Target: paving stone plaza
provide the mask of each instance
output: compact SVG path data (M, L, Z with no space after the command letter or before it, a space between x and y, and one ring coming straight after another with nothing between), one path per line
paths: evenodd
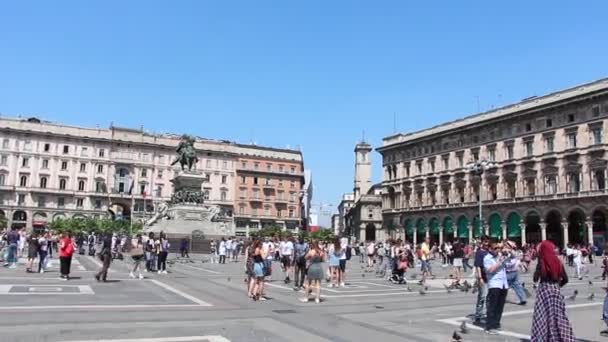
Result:
M215 342L246 341L450 341L452 335L474 310L476 295L457 290L448 293L444 287L448 270L437 263L433 264L437 279L427 281L428 289L421 295L421 288L413 278L420 270L407 270L408 285L397 285L365 272L355 257L348 263L346 288L330 288L323 283L321 304L301 303L291 285L284 284L278 264L274 266L275 279L267 284L268 302L254 302L246 297L242 262L221 265L201 262L205 256L193 256L191 262L173 262L167 275L147 273L144 280L129 279L127 261L114 261L106 283L97 283L92 275L101 266L96 258L78 255L74 258L73 279L67 282L59 279L57 258L53 260L48 272L41 274L25 274L24 269L25 260L21 260L17 269L0 269L0 325L5 341L23 342L40 341L174 342L183 341ZM605 282L601 278L601 266L591 264L589 273L582 281L571 277L571 282L561 290L567 298L577 289L579 294L574 300L566 299L567 312L579 341L602 341L598 332L604 328L601 316ZM523 274L522 280L532 294L526 306L516 306L514 294L509 292L503 320L503 329L498 336L489 336L472 324L467 325L468 334L461 334L464 341L524 341L529 338L534 296L530 274Z

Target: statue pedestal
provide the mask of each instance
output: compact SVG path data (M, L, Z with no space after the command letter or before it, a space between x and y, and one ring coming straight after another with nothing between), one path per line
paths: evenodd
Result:
M189 236L196 232L196 234L202 234L206 239L213 238L218 238L226 236L234 236L235 232L234 220L230 217L224 216L221 209L218 205L204 203L202 196L202 185L207 179L202 172L192 171L181 171L171 180L174 185L174 191L173 202L169 203L163 218L154 222L146 228L146 231L160 232L161 231L165 232L168 236L179 237Z

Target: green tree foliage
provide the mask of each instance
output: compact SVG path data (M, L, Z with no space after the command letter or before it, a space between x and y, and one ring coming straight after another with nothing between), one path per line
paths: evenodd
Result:
M0 230L6 229L8 225L8 221L6 217L4 216L0 216Z
M82 232L107 233L130 233L135 234L141 232L143 229L143 224L139 223L134 223L132 227L130 221L124 220L114 220L107 218L78 218L58 219L50 223L49 228L60 233L64 233L77 234Z

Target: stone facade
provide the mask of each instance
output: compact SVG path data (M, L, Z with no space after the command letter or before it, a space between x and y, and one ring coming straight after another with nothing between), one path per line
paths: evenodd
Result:
M606 225L608 193L606 189L607 148L606 139L608 108L608 80L604 79L539 97L533 97L518 103L417 132L386 137L378 150L383 156L383 218L386 226L398 227L398 233L419 242L422 236L429 236L436 241L458 239L469 240L485 232L495 238L510 238L523 243L551 239L559 245L593 242L602 246L607 236ZM479 176L467 171L467 163L481 160L493 161L496 165ZM478 202L480 194L483 206L481 223L478 214Z
M5 215L12 227L43 228L53 219L71 217L99 217L108 215L145 221L153 217L160 204L170 200L173 190L171 181L180 169L179 165L172 166L180 136L168 134L153 134L138 130L112 126L108 129L76 127L42 121L36 118L26 119L4 118L0 119L0 215ZM286 155L296 155L302 160L300 152L197 138L195 145L199 161L194 168L205 177L202 187L206 204L219 206L223 213L232 218L234 208L237 161L243 156L260 156L264 158L282 158Z

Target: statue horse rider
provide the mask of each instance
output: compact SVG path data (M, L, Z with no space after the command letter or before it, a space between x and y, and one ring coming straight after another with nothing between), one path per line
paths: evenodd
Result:
M178 154L177 158L173 161L171 165L174 165L179 162L183 171L187 165L189 171L191 171L193 166L198 160L194 146L195 139L187 135L183 135L182 140L177 147L176 152Z

